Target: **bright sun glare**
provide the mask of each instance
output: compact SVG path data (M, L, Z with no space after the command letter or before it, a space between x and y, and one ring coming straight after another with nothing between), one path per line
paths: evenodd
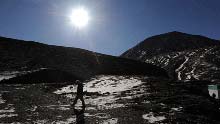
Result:
M69 17L71 22L75 27L80 28L87 26L89 21L90 20L89 15L87 10L81 7L75 9L73 9Z

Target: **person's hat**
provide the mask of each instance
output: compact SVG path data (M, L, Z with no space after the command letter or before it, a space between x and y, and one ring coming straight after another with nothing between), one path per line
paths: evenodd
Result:
M80 81L78 80L74 81L77 83L80 83Z

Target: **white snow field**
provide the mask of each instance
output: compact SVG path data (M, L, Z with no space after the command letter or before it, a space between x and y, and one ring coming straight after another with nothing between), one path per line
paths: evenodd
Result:
M84 92L91 93L95 93L99 94L99 97L94 96L92 97L86 96L85 99L86 103L89 104L96 106L99 109L110 109L114 108L123 107L126 105L124 104L120 104L115 102L118 100L125 99L131 99L138 96L143 95L144 91L144 86L141 86L144 82L142 82L140 77L136 76L129 77L123 76L115 76L109 75L107 76L101 75L94 78L87 82L85 82L84 88ZM54 92L54 93L59 94L67 94L66 97L72 98L76 97L73 95L76 94L77 86L75 85L70 85L65 87L64 87ZM126 96L121 96L119 95L123 92L127 92ZM139 88L136 87L140 86Z

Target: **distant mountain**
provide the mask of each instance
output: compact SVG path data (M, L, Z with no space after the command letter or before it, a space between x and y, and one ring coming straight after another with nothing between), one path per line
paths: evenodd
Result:
M180 80L201 80L216 81L220 81L220 76L219 78L220 70L220 43L218 40L214 40L209 38L197 35L192 35L184 33L178 32L172 32L166 33L148 38L134 47L130 49L121 55L121 57L128 58L141 61L159 66L165 69L169 72L169 75L175 79Z
M0 37L0 74L4 76L4 72L6 72L8 76L10 72L22 72L24 75L26 71L28 72L39 69L43 68L62 71L60 72L68 73L76 77L84 79L97 74L119 74L123 75L142 74L150 76L159 76L166 77L167 75L165 70L151 64L147 64L145 63L123 58L106 55L90 51L77 48L74 48L58 46L48 45L31 41L25 41L13 39L8 38Z

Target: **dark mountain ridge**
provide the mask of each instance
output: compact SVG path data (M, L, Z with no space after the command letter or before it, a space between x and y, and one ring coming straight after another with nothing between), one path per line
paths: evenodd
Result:
M153 56L161 54L165 54L165 53L182 51L192 49L196 49L204 47L216 45L220 45L219 41L202 36L198 35L193 35L175 31L172 32L171 32L154 36L151 37L146 39L138 44L134 47L125 52L120 56L122 56L127 58L138 59L137 57L139 57L143 54L145 54L145 56Z
M166 77L167 75L165 70L158 67L154 65L140 62L133 60L107 55L102 54L78 48L64 47L60 46L48 45L40 43L29 41L25 41L13 39L8 38L0 37L0 72L9 71L29 71L38 69L43 68L53 69L66 72L83 79L93 76L97 74L126 74L133 75L142 74L152 76L159 76Z
M219 78L220 70L220 41L212 39L202 36L198 35L194 35L178 32L172 32L166 33L148 38L134 47L122 54L121 57L123 57L141 61L159 66L167 70L170 76L177 80L205 80L209 81L216 82L220 81L220 76Z

